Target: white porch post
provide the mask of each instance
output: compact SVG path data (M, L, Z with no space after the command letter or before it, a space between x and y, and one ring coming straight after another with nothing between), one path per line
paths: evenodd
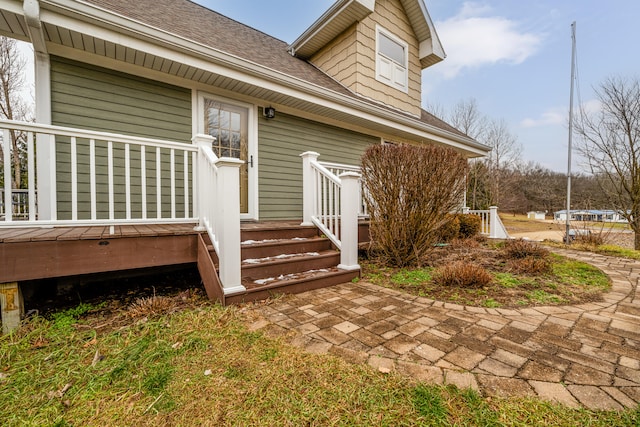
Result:
M489 207L490 211L489 224L489 237L492 238L498 238L498 226L497 228L498 220L498 207L494 206Z
M40 19L40 9L38 0L24 0L23 8L27 25L27 30L34 49L35 73L35 97L36 103L35 114L36 124L51 124L51 96L50 59L47 51L43 28ZM37 196L38 200L38 220L57 220L56 183L56 156L55 137L42 134L37 134L36 139Z
M313 177L313 172L311 166L311 162L316 162L320 154L312 151L308 151L301 154L303 161L303 220L301 224L303 226L309 226L313 225L312 219L314 204L314 194L315 196Z
M216 231L218 238L220 252L219 257L219 274L225 296L245 292L246 288L241 283L241 252L240 219L239 169L244 162L234 158L223 157L219 159L216 165L218 169L218 193L219 199L215 201L217 205L216 210L218 216L215 220L218 226Z
M358 263L358 238L359 186L359 179L361 175L355 172L346 172L339 175L342 184L340 204L341 240L341 261L337 268L345 270L358 270L360 267Z
M193 202L194 206L194 210L197 214L199 219L199 224L195 227L196 231L205 231L204 219L206 215L206 197L204 193L207 191L204 185L207 180L205 175L207 170L204 163L204 159L201 153L201 147L207 147L211 148L215 138L209 135L203 134L198 134L192 137L192 144L196 145L199 149L197 159L197 175L196 188L194 194L194 198Z

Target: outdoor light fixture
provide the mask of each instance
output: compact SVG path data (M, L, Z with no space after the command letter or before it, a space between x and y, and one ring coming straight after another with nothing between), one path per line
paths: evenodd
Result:
M271 107L265 107L263 113L266 119L271 119L275 118L276 111L275 108Z

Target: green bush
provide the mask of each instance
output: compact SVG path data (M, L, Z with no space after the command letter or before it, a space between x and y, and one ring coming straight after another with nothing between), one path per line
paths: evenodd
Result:
M468 214L458 214L457 216L459 223L459 238L469 238L475 236L479 234L481 230L481 220L480 216L476 215Z
M446 222L439 228L437 233L438 237L438 242L441 243L451 242L453 240L459 237L461 233L461 223L459 217L456 215L446 215Z

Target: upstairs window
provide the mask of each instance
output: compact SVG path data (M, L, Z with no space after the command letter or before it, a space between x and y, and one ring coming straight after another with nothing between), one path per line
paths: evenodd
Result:
M376 79L388 85L404 92L408 92L408 45L400 39L380 27L377 27L376 46Z

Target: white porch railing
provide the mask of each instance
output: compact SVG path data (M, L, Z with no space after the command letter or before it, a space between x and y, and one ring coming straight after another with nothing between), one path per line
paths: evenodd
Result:
M314 152L306 152L301 155L303 162L303 225L315 225L341 250L341 260L339 268L348 270L359 269L358 260L358 216L360 209L360 186L359 181L360 175L355 167L343 168L346 165L326 164L341 174L337 175L326 166L318 161L319 154Z
M468 208L463 209L463 213L473 214L479 216L481 219L481 228L480 232L482 235L486 235L492 238L505 239L509 238L508 233L501 220L498 214L498 207L493 206L488 210L468 210Z
M194 212L195 165L198 148L189 144L53 126L0 120L3 151L3 158L0 164L4 171L3 199L5 208L4 217L0 219L0 226L27 226L104 225L159 222L197 222ZM5 207L12 205L14 196L18 190L12 188L12 170L10 140L12 132L22 132L27 145L22 155L27 159L21 167L26 167L28 189L24 200L29 202L26 211L22 210L16 215ZM51 170L36 171L35 154L39 146L43 151L47 146L54 157L38 163L38 167ZM43 197L49 203L35 203Z
M207 135L197 135L190 144L55 126L0 120L0 135L3 154L0 159L3 181L0 187L0 227L37 227L165 223L194 223L208 232L220 262L220 278L225 296L246 290L241 284L239 188L239 167L243 162L236 159L216 157L211 149L213 138ZM12 189L13 168L11 141L12 134L22 134L24 145L21 155L25 160L20 165L27 177L27 190ZM41 155L36 163L36 151Z

